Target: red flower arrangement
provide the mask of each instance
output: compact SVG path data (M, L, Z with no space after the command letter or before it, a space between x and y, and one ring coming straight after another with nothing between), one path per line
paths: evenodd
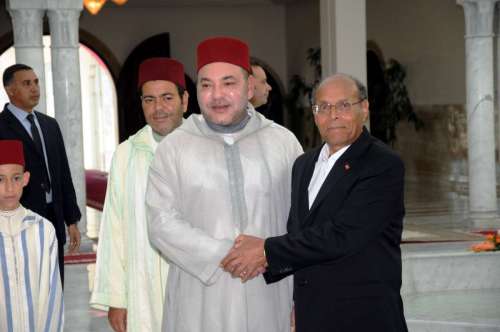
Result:
M490 251L495 251L500 250L500 231L496 231L498 232L493 232L486 234L486 239L484 242L471 246L471 250L475 252Z

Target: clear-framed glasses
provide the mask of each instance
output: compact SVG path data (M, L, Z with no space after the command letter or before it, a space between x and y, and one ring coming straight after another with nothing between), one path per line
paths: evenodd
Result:
M170 103L174 98L174 96L172 94L168 93L157 96L150 96L152 95L141 96L141 100L147 105L152 105L156 102L158 101L162 103Z
M334 104L326 103L316 104L312 106L312 112L316 115L325 115L323 116L331 115L332 110L334 110L340 115L345 115L349 113L353 105L359 104L365 100L361 99L355 102L350 102L346 100L340 101Z

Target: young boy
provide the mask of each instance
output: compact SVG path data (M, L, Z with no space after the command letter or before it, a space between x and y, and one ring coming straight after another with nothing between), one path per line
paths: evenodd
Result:
M62 290L58 265L58 259L57 242L54 229L51 223L37 214L20 205L20 200L23 190L29 180L29 172L24 171L25 165L22 142L15 140L0 140L0 331L63 331L63 303Z

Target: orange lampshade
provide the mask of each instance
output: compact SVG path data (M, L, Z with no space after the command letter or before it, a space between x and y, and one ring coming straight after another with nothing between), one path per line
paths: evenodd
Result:
M101 9L104 4L105 4L107 0L84 0L83 2L85 7L92 15L96 15Z
M118 5L122 5L126 3L128 0L113 0L111 1Z

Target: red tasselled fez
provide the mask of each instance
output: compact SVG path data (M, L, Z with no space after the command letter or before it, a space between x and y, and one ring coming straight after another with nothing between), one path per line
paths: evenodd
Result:
M16 164L20 165L25 166L25 162L22 142L18 140L0 140L0 165L9 164Z
M197 46L197 72L205 65L215 62L224 62L240 66L251 74L251 70L248 45L244 42L238 39L230 37L215 37L204 40Z
M185 89L186 88L184 72L184 68L182 64L178 61L170 58L160 57L148 59L142 62L139 67L138 84L139 90L146 81L162 80L169 81L178 85Z

